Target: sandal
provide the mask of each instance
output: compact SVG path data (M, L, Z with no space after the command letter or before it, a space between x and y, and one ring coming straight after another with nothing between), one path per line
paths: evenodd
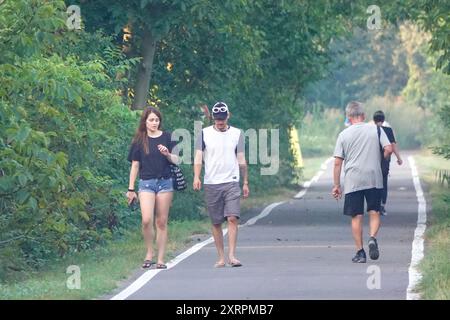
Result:
M153 265L156 263L151 260L145 260L142 265L142 269L148 269L152 267L152 265Z
M167 269L167 265L162 263L157 263L156 265L156 269Z

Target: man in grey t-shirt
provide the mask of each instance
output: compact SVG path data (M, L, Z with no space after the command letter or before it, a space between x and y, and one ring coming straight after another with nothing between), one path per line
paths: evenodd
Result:
M351 125L339 134L334 153L335 160L334 171L334 186L331 193L337 200L343 196L340 184L340 176L343 162L344 164L344 191L345 195L344 214L352 217L352 233L358 251L352 261L356 263L366 263L366 256L363 246L362 227L364 208L364 199L366 200L370 221L369 257L374 260L378 259L379 251L376 238L380 225L380 217L381 191L383 187L383 179L380 165L381 161L380 144L383 148L385 158L389 157L392 152L392 148L386 134L381 130L379 138L377 125L365 123L365 115L361 103L353 101L346 106L346 113Z

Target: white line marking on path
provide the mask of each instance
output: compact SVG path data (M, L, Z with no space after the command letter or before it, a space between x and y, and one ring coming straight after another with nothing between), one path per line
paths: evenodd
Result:
M258 220L265 217L269 215L272 210L276 207L284 203L285 202L276 202L278 203L273 203L269 205L265 208L263 210L260 214L248 220L242 227L254 225Z
M159 273L163 269L151 269L146 272L125 289L118 294L111 298L111 300L124 300L144 286L144 285ZM206 240L193 246L173 259L167 263L167 269L171 269L179 263L201 249L205 246L213 242L213 237L211 237ZM224 236L226 235L228 230L224 229Z
M313 182L317 182L320 178L325 172L329 163L335 159L333 157L329 157L321 166L321 169L323 170L318 171L314 177L304 183L303 186L304 189L300 191L297 195L294 196L295 199L299 199L303 197L306 193L307 191L310 187Z
M422 276L418 268L420 262L424 256L424 235L426 228L426 222L427 218L426 211L426 203L423 191L421 186L418 172L413 157L409 155L408 160L410 165L418 203L418 215L417 226L414 233L414 239L412 245L412 250L411 261L409 269L409 284L407 289L406 298L408 300L418 300L421 298L419 293L415 292Z
M257 250L262 249L264 250L269 249L278 249L276 250L285 249L319 249L350 248L354 248L354 245L271 245L273 246L268 245L266 246L239 246L239 249L253 250L253 249ZM203 250L216 250L216 248L214 247L208 247Z
M137 291L153 278L160 272L163 271L160 269L152 269L147 271L121 292L110 299L113 300L124 300ZM186 251L182 253L169 262L167 264L167 270L172 268L182 261L214 241L212 236L202 242L195 245ZM238 227L242 227L254 225L258 220L268 216L273 209L286 202L277 202L271 204L264 208L260 214L250 219L243 225ZM325 171L329 162L333 160L333 158L328 158L321 166L321 170L309 181L304 184L305 189L298 193L303 195L307 192L312 182L317 182L320 177ZM228 229L223 229L224 237L227 233Z

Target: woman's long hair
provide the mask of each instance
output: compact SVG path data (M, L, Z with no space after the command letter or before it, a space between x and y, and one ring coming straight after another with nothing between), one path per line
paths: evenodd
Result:
M149 148L146 122L148 117L151 113L155 114L159 119L159 124L158 129L161 130L162 124L162 116L159 110L153 107L147 107L142 113L140 120L139 126L136 131L135 135L133 139L133 143L135 143L141 146L146 154L150 153L149 152Z

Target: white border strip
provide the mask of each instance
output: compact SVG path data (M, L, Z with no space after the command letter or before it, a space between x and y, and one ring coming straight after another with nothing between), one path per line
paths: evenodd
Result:
M113 300L124 300L137 291L153 278L160 272L163 271L160 269L152 269L147 271L121 292L110 299ZM167 263L167 270L172 268L182 261L195 253L207 245L214 242L213 237L211 237L206 240L195 245L172 260ZM271 204L264 208L260 214L250 219L243 225L238 227L242 227L254 225L257 221L269 215L274 208L286 202L277 202ZM300 192L303 196L307 191L313 182L317 182L318 180L325 171L329 162L333 160L333 158L328 158L321 166L321 170L309 181L304 184L305 189ZM227 229L223 229L224 237L228 231Z
M285 202L278 202L270 205L265 208L264 209L260 214L248 220L242 227L254 225L258 220L265 217L269 215L272 210L276 207L284 203Z
M329 157L321 166L321 170L318 171L314 177L304 183L303 186L304 189L300 191L297 195L294 196L295 199L299 199L303 197L306 193L307 191L310 187L313 182L317 182L320 178L325 172L329 163L335 159L333 157Z
M427 215L426 214L426 202L420 182L419 176L413 156L409 156L408 159L412 175L418 203L418 215L417 226L414 233L414 239L412 245L411 263L409 269L409 282L406 295L406 300L418 300L421 298L419 293L415 292L418 285L422 277L422 276L418 268L420 262L424 256L424 235L426 228Z
M123 300L125 299L137 291L160 272L163 269L151 269L143 274L130 285L125 289L118 294L111 298L111 300ZM198 251L205 246L213 242L213 237L211 237L206 240L193 246L169 262L167 264L167 270L172 268L182 261ZM228 231L224 229L223 233L226 235Z

